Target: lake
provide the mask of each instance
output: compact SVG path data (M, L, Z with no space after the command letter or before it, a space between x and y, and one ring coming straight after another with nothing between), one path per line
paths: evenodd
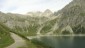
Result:
M65 36L31 36L30 38L31 42L28 42L29 44L30 45L26 44L25 40L15 34L11 33L13 38L15 41L16 42L6 48L36 48L34 47L37 46L37 48L85 48L85 36L67 36L69 35ZM29 47L27 47L27 46L28 46Z
M49 37L43 36L45 37L36 38L32 39L33 43L43 46L46 48L85 48L85 36L47 36Z

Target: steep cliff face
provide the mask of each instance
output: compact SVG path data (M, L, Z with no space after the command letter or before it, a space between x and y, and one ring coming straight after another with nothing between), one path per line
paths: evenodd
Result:
M85 0L74 0L66 6L61 10L62 12L61 11L62 16L60 21L59 24L60 28L62 28L68 26L69 25L73 30L75 34L75 32L78 33L83 33L81 32L85 33L84 31L85 29L85 4L84 6ZM83 28L83 29L82 30L82 28Z

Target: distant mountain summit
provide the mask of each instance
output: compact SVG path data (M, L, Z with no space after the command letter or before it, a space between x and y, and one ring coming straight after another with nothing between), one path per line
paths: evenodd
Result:
M42 12L38 11L36 12L29 12L26 14L33 17L40 16L41 16Z
M27 15L35 17L40 16L40 17L45 16L43 17L48 17L53 14L52 11L51 11L48 9L47 9L43 12L38 11L36 12L28 12Z
M48 9L46 10L42 13L42 16L51 16L53 14L51 10Z
M52 13L52 11L48 9L47 9L43 12L46 13Z

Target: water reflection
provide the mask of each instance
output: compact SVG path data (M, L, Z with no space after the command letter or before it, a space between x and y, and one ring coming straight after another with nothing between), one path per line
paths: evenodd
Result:
M85 48L85 37L83 36L81 37L75 37L74 40L74 44L73 42L74 48Z
M42 46L48 46L48 48L85 48L85 37L83 36L82 37L79 37L79 36L60 36L60 37L59 36L41 37L41 38L36 38L31 40L32 40L34 43L37 43L38 45L42 45ZM39 43L39 44L38 43ZM47 48L47 47L46 47Z

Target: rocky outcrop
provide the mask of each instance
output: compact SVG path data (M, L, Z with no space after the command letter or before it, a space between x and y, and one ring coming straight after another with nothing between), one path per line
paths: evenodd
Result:
M73 30L75 33L76 31L75 31L76 30L80 30L78 29L80 28L84 28L84 30L80 31L78 31L76 32L80 32L81 33L82 31L83 33L85 29L85 6L84 4L85 0L74 0L66 6L61 10L60 9L61 13L59 13L63 15L62 16L60 20L59 25L60 27L58 28L62 28L67 26L68 24ZM74 28L75 28L77 29L74 30ZM76 27L79 27L77 28Z

